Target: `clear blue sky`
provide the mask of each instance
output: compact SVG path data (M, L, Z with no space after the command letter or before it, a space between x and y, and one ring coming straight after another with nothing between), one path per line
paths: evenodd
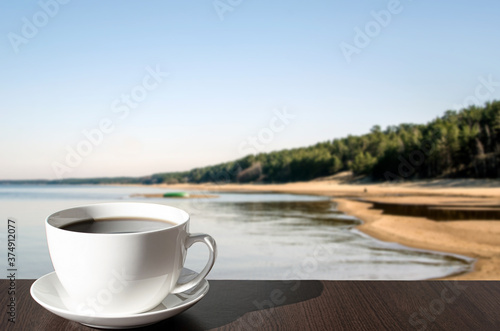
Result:
M73 177L143 175L157 172L183 170L244 157L249 136L260 136L258 152L303 146L348 135L366 133L375 123L384 127L405 122L424 123L461 104L500 98L500 25L498 21L500 1L294 1L232 0L210 1L70 1L42 0L38 1L1 1L0 6L0 142L0 179ZM108 129L88 153L83 131L97 129L103 118ZM272 122L276 112L284 109L295 117L287 122ZM79 144L83 155L79 160L68 156ZM147 69L169 73L155 81ZM121 98L135 91L137 95L130 105ZM342 50L348 44L358 50L346 57ZM383 10L391 16L382 15L377 22L372 14ZM149 90L142 86L144 79Z

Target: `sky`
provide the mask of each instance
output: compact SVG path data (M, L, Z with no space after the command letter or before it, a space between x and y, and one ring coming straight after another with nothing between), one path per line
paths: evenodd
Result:
M500 98L500 25L498 21L500 1L426 1L422 0L354 1L233 0L173 1L95 1L59 0L17 1L0 1L0 179L45 179L111 176L142 176L160 172L180 171L237 159L249 154L305 146L346 136L367 133L373 125L387 126L403 123L426 123L449 110Z

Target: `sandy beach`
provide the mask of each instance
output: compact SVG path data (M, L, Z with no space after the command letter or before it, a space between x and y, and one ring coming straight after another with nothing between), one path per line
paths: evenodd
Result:
M472 272L443 278L461 280L500 280L500 219L434 220L424 216L397 215L386 213L381 209L374 209L373 206L382 204L420 206L424 205L435 211L462 209L497 212L496 208L500 208L500 181L486 180L439 180L402 183L353 183L339 177L320 181L302 182L283 184L189 184L159 185L169 189L181 190L185 189L216 192L274 192L330 196L338 205L338 210L361 219L365 223L358 227L360 231L378 239L397 243L416 248L459 254L477 259Z

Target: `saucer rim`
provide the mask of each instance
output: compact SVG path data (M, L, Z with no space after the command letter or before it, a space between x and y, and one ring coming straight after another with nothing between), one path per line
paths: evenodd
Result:
M51 277L56 277L59 282L59 280L55 271L53 271L37 279L30 287L30 295L36 302L46 309L52 312L58 312L65 315L71 315L79 318L82 317L90 317L97 319L118 320L116 319L125 320L143 317L148 317L165 314L170 311L190 307L202 299L209 291L210 285L207 279L203 279L200 283L203 287L203 291L191 301L186 302L174 307L167 307L164 309L153 311L149 310L141 313L125 314L101 315L91 316L77 313L67 309L62 309L51 305L43 301L34 294L34 289L37 283L43 279ZM185 293L186 291L174 294L169 294L162 299L162 303L169 295L176 295ZM197 274L197 272L187 268L182 269ZM70 318L62 317L66 319Z

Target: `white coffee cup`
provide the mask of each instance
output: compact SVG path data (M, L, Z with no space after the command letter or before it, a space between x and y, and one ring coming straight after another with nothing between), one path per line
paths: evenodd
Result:
M189 234L189 215L184 211L177 208L159 204L127 202L86 205L60 211L47 217L45 224L49 251L54 268L59 279L71 302L66 302L69 309L75 312L90 316L111 316L126 315L143 312L154 308L170 293L179 293L194 287L204 279L213 266L216 256L216 244L213 238L206 234ZM165 222L166 228L138 228L136 223L131 229L122 222L125 231L136 231L124 233L91 233L72 231L64 228L72 224L86 220L97 219L95 223L100 225L99 220L111 218L116 219L145 218ZM195 242L204 242L209 250L209 260L200 274L185 284L176 284L184 264L188 248Z

